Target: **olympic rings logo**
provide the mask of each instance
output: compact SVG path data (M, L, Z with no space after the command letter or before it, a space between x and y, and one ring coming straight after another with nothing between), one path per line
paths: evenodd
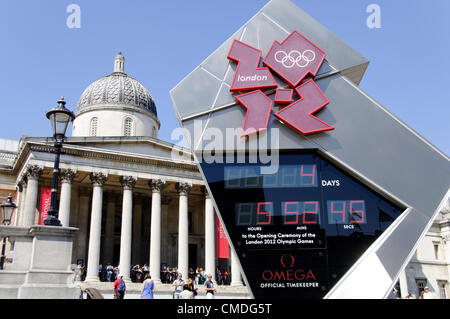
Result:
M275 53L274 57L275 61L282 64L286 68L290 69L296 65L301 68L307 67L310 63L314 61L316 57L315 53L311 50L306 50L302 53L296 50L291 50L288 55L285 51L280 50Z

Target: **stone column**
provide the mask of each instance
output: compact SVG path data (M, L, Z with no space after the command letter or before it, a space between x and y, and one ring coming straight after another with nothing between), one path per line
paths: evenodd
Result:
M123 176L119 179L123 187L122 221L121 228L120 260L119 264L119 268L120 272L123 276L123 280L127 282L131 282L130 274L131 262L132 233L132 224L133 202L133 189L136 182L136 178L129 176Z
M161 192L164 186L165 181L157 179L149 181L149 185L152 190L151 223L150 244L150 259L149 263L150 269L150 273L151 277L154 282L161 282L160 274L161 260Z
M71 194L71 190L72 182L75 176L76 172L70 169L62 169L60 173L61 181L61 190L59 210L59 219L63 227L69 227L70 221L70 216Z
M215 282L215 252L216 248L215 239L215 233L216 229L215 222L215 217L213 205L208 192L205 187L202 187L202 190L205 196L205 274L212 274Z
M43 170L40 166L36 165L29 165L26 172L27 180L27 192L25 201L24 214L22 221L22 226L27 227L31 226L31 225L35 224L35 216L36 208L38 193L38 181L41 174Z
M16 226L22 226L23 224L23 219L25 206L27 189L27 178L28 177L24 176L19 183L22 187L22 194L21 199L19 204L19 208L18 219L16 223Z
M186 183L177 183L176 188L179 193L179 209L178 242L178 272L181 272L184 280L187 280L188 276L189 248L188 207L188 195L193 185Z
M99 281L98 272L99 261L100 257L101 231L102 209L103 191L103 186L106 181L107 176L100 172L94 173L94 172L89 175L93 185L93 192L92 205L90 229L89 245L87 266L86 281Z
M115 203L116 194L112 193L108 193L107 199L108 198L106 214L105 233L104 249L104 253L105 259L107 263L113 263L114 241L114 235L115 209L116 201Z
M231 268L231 286L241 286L243 285L241 275L241 269L236 251L231 247L230 246Z

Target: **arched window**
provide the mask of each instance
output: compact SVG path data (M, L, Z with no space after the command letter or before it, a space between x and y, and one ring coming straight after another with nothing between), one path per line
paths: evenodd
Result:
M91 119L90 124L90 136L97 136L98 124L98 119L99 118L95 117Z
M130 117L126 117L124 121L124 136L132 136L132 133L133 121Z

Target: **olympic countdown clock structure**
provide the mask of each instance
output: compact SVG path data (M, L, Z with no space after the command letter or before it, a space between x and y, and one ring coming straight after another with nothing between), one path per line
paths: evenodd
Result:
M242 267L244 279L255 298L386 298L436 215L450 195L450 159L402 122L358 87L369 63L365 58L288 0L273 0L269 2L172 90L171 95L177 117L199 165L215 207ZM235 143L230 141L230 132L240 132Z

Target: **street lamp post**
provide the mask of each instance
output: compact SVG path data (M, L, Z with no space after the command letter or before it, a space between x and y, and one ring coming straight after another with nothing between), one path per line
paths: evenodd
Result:
M56 206L57 195L59 174L59 166L61 151L64 141L66 131L69 124L75 117L71 111L65 108L65 103L63 96L58 102L58 106L46 112L46 116L50 121L52 126L53 134L55 141L54 145L56 154L55 156L51 194L51 199L50 208L47 212L48 217L44 221L44 225L53 226L62 226L62 225L58 218L58 210Z
M8 199L1 205L0 205L2 212L2 223L5 225L9 225L11 221L13 213L16 208L16 205L12 202L12 198L11 194L9 194ZM3 239L2 250L1 255L0 266L0 270L4 270L3 269L5 258L6 240L6 236L4 236Z

